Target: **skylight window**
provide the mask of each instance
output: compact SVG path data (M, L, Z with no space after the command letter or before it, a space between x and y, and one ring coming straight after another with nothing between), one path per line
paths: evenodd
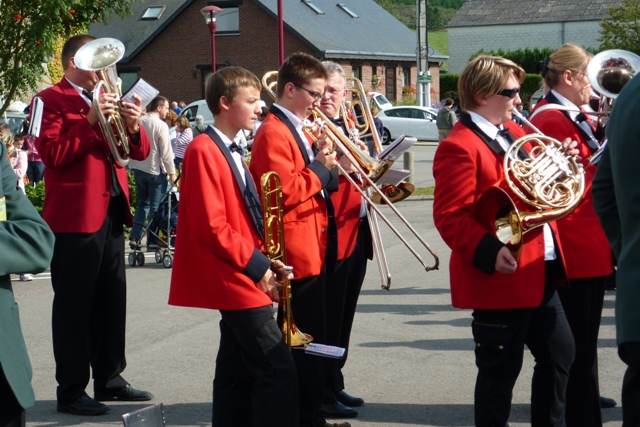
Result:
M359 19L359 16L356 14L345 5L345 4L340 3L336 5L351 17L351 18L355 19Z
M302 2L315 12L318 15L325 15L325 13L314 4L309 1L305 0L302 1Z
M143 20L159 20L166 8L166 6L151 6L146 9L141 18Z

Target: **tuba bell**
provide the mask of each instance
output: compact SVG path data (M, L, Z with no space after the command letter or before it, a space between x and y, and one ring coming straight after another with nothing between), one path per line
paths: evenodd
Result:
M98 105L101 92L116 94L115 113L106 118L99 108L96 108L99 122L112 157L119 166L124 167L128 164L130 156L130 150L125 121L120 113L122 92L121 87L121 80L118 76L115 64L124 56L125 49L123 43L116 39L110 38L100 38L88 42L78 49L74 57L74 62L78 68L87 71L92 71L98 76L99 80L93 91L93 105Z
M585 185L583 167L574 157L567 154L560 141L545 136L540 134L527 135L516 140L505 153L503 165L504 177L498 184L483 191L476 204L475 215L479 223L507 246L514 258L518 259L521 253L524 233L552 221L560 219L572 212L579 204L584 193ZM531 148L527 157L519 158L516 153L523 152L525 146ZM514 114L523 119L532 129L537 130L531 123L514 110Z

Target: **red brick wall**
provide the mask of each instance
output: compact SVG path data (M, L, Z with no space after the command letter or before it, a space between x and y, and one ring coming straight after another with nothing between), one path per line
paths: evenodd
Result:
M196 69L196 65L211 65L211 55L210 32L200 12L207 4L207 0L198 0L178 16L172 23L129 63L119 65L123 67L140 67L139 75L159 90L162 95L172 100L183 100L188 103L203 98L203 77L210 69ZM227 63L241 66L250 70L260 78L267 72L278 69L278 44L277 21L251 0L245 0L239 10L240 35L215 35L217 65ZM347 75L351 75L351 64L356 63L362 67L362 80L366 91L372 90L371 81L371 62L378 64L377 73L381 78L381 85L376 89L384 94L384 61L360 61L333 59L344 67ZM312 49L285 28L285 57L298 51L314 54ZM402 99L402 66L412 66L412 82L416 80L416 71L415 62L396 62L392 63L397 67L397 99ZM438 80L436 67L431 69L435 84ZM263 90L263 100L270 101L268 95Z

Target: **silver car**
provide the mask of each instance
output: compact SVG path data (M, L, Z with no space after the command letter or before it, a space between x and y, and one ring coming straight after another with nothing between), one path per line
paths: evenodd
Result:
M438 130L436 124L436 118L437 114L432 108L417 106L399 106L384 110L379 112L377 116L382 122L384 126L383 144L388 144L398 137L402 135L412 136L421 141L438 141Z

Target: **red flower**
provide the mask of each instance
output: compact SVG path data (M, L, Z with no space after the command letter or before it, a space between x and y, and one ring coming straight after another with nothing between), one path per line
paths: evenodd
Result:
M72 9L68 12L73 15L77 12L73 9Z
M41 41L37 41L36 44L36 46L40 46L41 45Z
M23 19L22 15L18 14L16 14L15 16L14 14L14 19L18 20L19 21Z

